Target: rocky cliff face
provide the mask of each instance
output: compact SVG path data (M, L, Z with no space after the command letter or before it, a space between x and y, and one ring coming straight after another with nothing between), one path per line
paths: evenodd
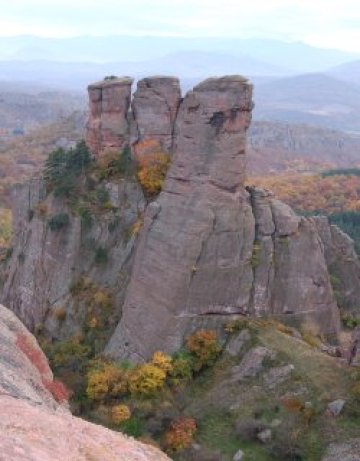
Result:
M73 213L65 201L46 194L44 182L41 178L34 179L28 183L13 190L15 243L12 256L6 267L1 296L2 302L17 314L31 331L46 332L47 336L59 339L73 335L80 330L86 321L86 312L88 301L79 299L77 287L82 283L81 289L87 291L92 287L93 295L97 292L112 295L112 308L107 314L114 323L119 316L124 295L130 272L135 236L131 230L145 206L145 202L140 186L131 180L105 183L104 188L108 191L111 208L93 220L92 226L88 228L79 215ZM69 217L69 222L62 230L51 230L47 221L52 217L63 213ZM96 262L97 251L103 251L107 258L105 264ZM58 312L63 312L59 318Z
M305 326L326 334L336 334L339 318L336 301L330 281L329 266L338 265L340 279L346 279L350 269L358 281L359 269L355 254L351 267L338 262L341 253L349 251L351 244L332 227L331 240L316 219L299 217L286 205L266 191L243 187L246 171L246 131L251 121L252 101L252 86L241 76L205 80L181 99L178 80L170 77L154 77L139 81L131 103L131 78L109 80L89 87L90 115L87 127L87 143L95 156L100 157L109 150L118 150L129 144L136 158L139 142L154 141L173 158L162 191L156 200L146 204L139 185L131 178L104 183L121 223L113 233L109 229L114 211L100 215L91 230L86 230L78 217L70 215L69 226L52 233L39 213L35 202L44 202L52 212L64 212L64 203L50 196L43 198L41 180L18 190L15 202L17 235L1 298L34 330L39 323L51 337L62 338L74 333L84 323L84 310L74 300L73 283L89 277L100 289L110 290L114 298L115 315L108 317L106 332L109 336L121 316L119 324L106 349L112 356L142 360L158 349L170 352L178 349L189 332L202 327L218 328L230 316L277 316L283 321ZM98 247L106 248L110 259L100 266L96 264L92 250ZM128 233L144 210L144 224L138 239ZM67 315L60 322L54 315L62 307ZM347 295L353 306L359 298L356 291ZM343 282L342 289L349 291L348 282Z
M0 432L0 459L4 461L82 461L90 460L107 461L118 459L133 461L165 461L169 459L157 449L137 442L120 434L71 416L66 406L66 393L60 383L53 380L53 376L46 359L35 339L9 310L0 305L0 407L1 411Z

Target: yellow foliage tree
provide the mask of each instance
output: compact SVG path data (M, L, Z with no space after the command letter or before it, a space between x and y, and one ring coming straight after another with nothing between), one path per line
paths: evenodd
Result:
M156 351L153 355L150 363L162 370L167 374L171 372L173 368L172 362L172 358L168 355L160 351Z
M137 175L139 181L145 193L149 196L154 196L160 192L170 163L170 157L168 153L164 151L158 141L151 139L147 139L142 141L135 146L135 154L138 168Z
M116 424L120 424L130 419L131 417L131 412L128 406L123 404L119 404L112 407L111 412L111 418L112 422Z
M132 394L141 394L147 396L152 395L162 389L165 383L166 376L166 372L157 366L150 363L146 363L135 368L131 374L129 378L129 389Z
M128 390L128 370L122 370L115 365L109 362L110 363L100 363L88 372L87 388L86 391L90 400L103 400L110 396L115 397L125 394Z

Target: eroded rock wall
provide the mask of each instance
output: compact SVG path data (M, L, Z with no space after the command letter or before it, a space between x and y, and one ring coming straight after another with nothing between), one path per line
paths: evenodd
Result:
M90 115L87 122L86 137L87 143L92 152L97 155L111 151L119 151L128 143L129 135L129 125L128 114L131 98L131 86L134 79L127 77L122 78L113 78L92 84L88 87Z
M133 178L116 182L108 182L103 185L109 194L111 209L103 212L94 219L90 228L67 204L64 199L55 198L52 194L46 195L43 180L39 178L16 188L13 197L15 229L14 246L11 258L5 266L3 276L4 283L1 292L1 301L17 314L30 330L44 333L51 338L61 339L75 334L84 326L85 308L80 310L72 288L82 279L86 278L90 282L110 292L114 299L114 318L119 318L126 288L131 271L133 250L136 239L131 230L145 208L145 201L139 185ZM65 213L69 219L67 226L57 230L51 230L48 224L50 217ZM96 253L100 247L107 256L106 264L96 264ZM61 319L55 313L64 310Z

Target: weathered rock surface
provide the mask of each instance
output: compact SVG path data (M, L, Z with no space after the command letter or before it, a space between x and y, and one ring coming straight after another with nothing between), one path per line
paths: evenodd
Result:
M88 87L90 106L90 116L88 120L86 139L91 151L96 155L110 151L118 151L122 149L128 141L129 137L129 125L128 114L131 98L131 86L134 79L127 77L122 78L115 78L106 80L93 84Z
M263 364L266 359L273 359L275 355L274 351L264 347L260 346L253 348L246 353L239 365L232 368L232 380L237 382L249 378L257 376L263 369Z
M140 443L117 432L114 432L72 416L64 405L59 405L50 391L59 398L59 393L54 391L54 386L59 386L54 380L46 359L35 339L9 310L0 305L0 461L65 461L111 461L115 459L121 461L167 461L168 457L155 448Z
M337 399L337 400L330 402L327 407L327 411L333 416L338 416L342 411L346 402L345 400L341 399Z
M251 335L249 330L247 329L243 329L238 333L232 336L231 337L227 345L226 346L225 351L229 354L234 357L238 356L243 348L251 338Z
M121 323L109 345L108 352L117 356L126 356L136 360L143 359L151 352L159 349L174 351L181 346L185 332L206 314L226 315L245 311L249 302L252 277L251 258L254 235L254 222L248 195L242 186L245 170L245 131L250 122L252 105L250 85L241 77L206 80L188 93L180 107L176 123L173 159L162 192L157 200L148 207L145 214L145 221L138 247Z
M175 121L181 98L181 93L179 79L172 77L151 77L140 80L137 84L137 88L134 95L131 107L134 121L132 129L133 134L131 144L133 145L140 141L151 140L156 140L164 150L170 151L172 147Z
M265 384L268 388L273 389L277 386L290 378L291 374L295 367L291 364L287 365L272 368L266 373L265 373L263 378Z
M74 215L63 200L57 199L50 195L46 198L44 185L42 179L35 179L13 191L15 243L12 256L6 267L5 281L1 294L1 301L17 314L30 330L34 331L40 328L52 337L59 338L70 336L80 329L84 320L84 313L76 308L71 288L84 276L101 287L110 289L114 297L118 313L121 307L130 272L135 238L130 232L140 213L144 210L145 202L140 186L136 182L129 180L106 184L114 211L105 212L89 229L78 215ZM69 224L63 229L52 231L48 225L48 218L60 213L66 213L69 217ZM106 266L94 264L95 252L98 247L105 248L110 256ZM59 322L54 314L59 309L65 309L67 317ZM39 213L39 207L46 211L46 215ZM111 225L116 222L116 229L111 232Z
M343 443L334 443L329 446L325 455L322 459L322 461L360 461L360 439L353 439Z
M6 396L21 401L25 401L35 405L40 405L50 409L56 409L59 405L55 400L50 390L53 382L53 375L50 369L46 358L35 339L12 312L0 304L0 400ZM2 410L2 403L0 403L2 421L5 422ZM0 449L0 458L2 453Z
M335 225L330 225L326 217L319 217L313 218L324 246L326 261L333 280L334 288L336 290L339 303L342 308L354 313L359 313L360 288L360 262L355 250L353 240Z

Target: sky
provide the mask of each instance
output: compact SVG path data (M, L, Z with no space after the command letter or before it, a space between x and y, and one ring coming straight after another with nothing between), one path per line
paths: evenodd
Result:
M1 9L0 24L0 36L7 36L28 34L46 37L66 37L86 35L148 35L161 36L250 38L254 37L278 39L288 41L302 41L309 44L326 48L335 48L360 53L360 0L187 0L9 0L0 0Z

